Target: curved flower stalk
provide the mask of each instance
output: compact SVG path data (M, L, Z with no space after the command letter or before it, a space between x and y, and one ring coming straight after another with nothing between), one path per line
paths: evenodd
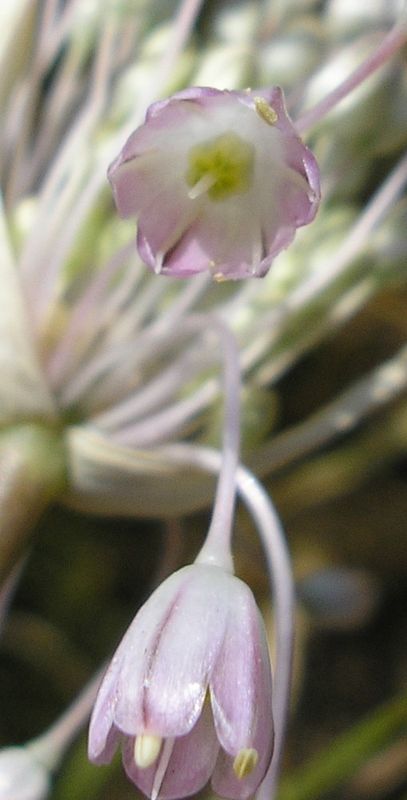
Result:
M142 260L157 273L182 277L209 269L216 280L265 276L275 255L290 244L298 227L314 220L320 198L319 171L314 157L301 141L287 115L282 92L278 89L239 92L221 91L209 88L193 88L176 94L167 100L153 104L148 110L144 124L133 133L108 171L118 209L122 216L138 218L137 247Z

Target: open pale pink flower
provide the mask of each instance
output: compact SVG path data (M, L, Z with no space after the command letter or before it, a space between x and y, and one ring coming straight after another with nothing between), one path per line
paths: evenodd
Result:
M144 124L131 135L118 157L109 168L109 176L119 212L123 217L138 217L138 250L143 261L156 272L181 277L208 270L218 279L265 276L275 255L290 244L298 227L311 222L316 213L320 199L319 170L313 155L300 139L286 112L282 91L278 88L255 91L222 91L210 88L191 88L153 105L148 110Z
M185 797L198 792L211 777L213 789L221 796L238 800L252 796L262 780L271 760L273 737L271 694L271 669L262 620L251 591L242 581L217 566L196 564L177 571L159 587L141 609L121 642L102 683L90 725L89 758L96 763L107 763L121 741L125 769L131 780L148 796L165 800Z

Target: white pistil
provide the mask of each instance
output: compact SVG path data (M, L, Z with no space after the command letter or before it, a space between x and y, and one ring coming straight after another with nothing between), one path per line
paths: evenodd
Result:
M157 800L165 775L172 753L175 741L174 736L165 740L160 759L157 767L151 792L151 800Z
M256 766L258 761L258 752L253 748L246 748L239 751L236 756L233 763L233 770L237 778L241 780L248 776Z
M221 272L214 272L212 278L213 276L213 280L217 283L221 283L225 282L229 280L228 276Z
M197 198L211 189L216 182L217 178L210 173L206 173L188 192L188 197L192 200Z
M134 760L137 766L141 769L146 769L152 765L157 760L162 744L162 739L155 735L147 734L143 734L136 737L134 747Z

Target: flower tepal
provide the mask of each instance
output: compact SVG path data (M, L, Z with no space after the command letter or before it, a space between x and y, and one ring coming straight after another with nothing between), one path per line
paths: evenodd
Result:
M118 744L122 740L123 761L128 776L148 797L169 800L195 794L211 779L213 788L220 796L238 800L252 796L262 780L271 760L273 737L271 698L271 669L262 621L250 589L240 580L217 566L196 564L183 568L169 577L153 594L139 612L120 644L102 684L91 721L89 740L89 756L95 763L104 763L110 760Z
M191 88L153 105L148 109L145 121L129 138L119 156L108 169L119 214L125 217L138 217L138 250L143 261L156 272L181 277L207 270L218 280L265 276L275 255L290 244L298 227L311 222L316 213L320 199L319 170L314 157L298 136L285 108L282 92L279 88L255 91L222 91L210 88Z

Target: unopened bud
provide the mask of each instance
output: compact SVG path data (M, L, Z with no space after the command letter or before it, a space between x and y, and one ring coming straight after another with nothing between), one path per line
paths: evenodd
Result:
M50 778L46 767L36 760L28 747L8 747L0 751L0 800L45 800L50 790Z

